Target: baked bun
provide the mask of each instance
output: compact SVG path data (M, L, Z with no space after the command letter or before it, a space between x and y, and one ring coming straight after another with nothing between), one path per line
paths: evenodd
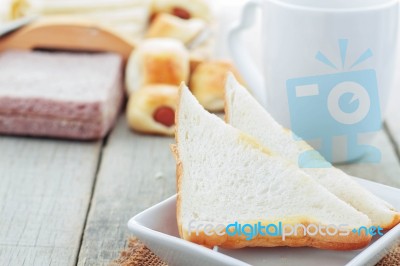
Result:
M189 0L191 1L185 0L153 0L152 8L153 14L158 15L156 14L163 13L168 13L181 18L184 19L199 18L210 22L212 16L211 14L211 10L208 4L203 0Z
M214 112L218 112L223 111L224 107L225 87L225 82L229 72L232 72L241 82L240 76L238 72L232 64L228 61L211 61L199 63L193 72L190 81L190 85L192 92L205 109Z
M136 91L129 97L129 101L127 107L127 118L129 126L134 130L138 132L165 135L174 135L175 113L176 106L178 95L178 87L169 85L148 85Z
M23 17L27 14L30 7L30 5L28 1L26 0L12 0L10 4L9 11L9 19L13 20L18 19Z
M182 81L187 82L189 78L189 55L187 50L181 42L177 40L166 38L156 38L145 40L134 50L129 59L127 64L125 78L128 95L146 85L153 84L158 84L179 85Z
M150 26L146 35L146 38L167 37L173 38L181 41L186 44L187 44L194 40L206 28L206 24L203 20L194 18L192 19L184 20L178 17L168 14L164 13L157 16L154 20Z

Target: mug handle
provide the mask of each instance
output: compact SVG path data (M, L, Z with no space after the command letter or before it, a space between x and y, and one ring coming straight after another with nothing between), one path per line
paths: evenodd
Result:
M252 26L255 22L256 12L257 8L261 7L261 0L249 0L245 5L243 9L241 20L237 24L233 26L228 35L228 45L232 56L235 63L246 82L256 97L265 108L266 104L266 100L267 96L264 87L264 79L261 73L254 63L248 52L244 49L241 40L240 35L242 31Z

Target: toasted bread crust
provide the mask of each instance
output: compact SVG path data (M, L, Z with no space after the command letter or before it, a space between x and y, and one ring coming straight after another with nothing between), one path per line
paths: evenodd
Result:
M183 238L182 224L181 219L181 198L180 193L181 181L182 171L183 173L182 163L179 159L179 155L177 145L173 144L172 143L171 148L171 149L176 161L176 185L177 193L176 208L176 212L178 228L179 235Z
M399 212L395 212L397 213L395 214L391 223L385 225L381 225L381 227L385 230L389 230L396 226L396 225L400 224L400 214Z
M228 98L228 93L225 86L224 98L225 96L224 105L224 121L228 124L230 124L230 118L231 120L230 114L230 110L231 106L229 105L232 103L228 103L229 97ZM225 81L225 85L227 83L228 77L227 77Z
M173 153L176 161L176 184L177 194L176 207L176 211L178 230L179 234L181 238L184 238L183 235L184 234L183 229L181 218L181 185L182 181L183 169L182 161L180 160L178 148L179 138L178 134L179 120L178 114L180 113L180 100L177 101L175 116L175 138L176 144L172 146L171 147ZM180 99L181 98L182 90L180 86L178 94L178 99ZM182 81L181 86L185 85Z
M188 232L185 229L183 238L189 241L208 247L217 246L229 249L237 249L247 247L277 247L281 246L296 247L312 247L321 249L338 250L353 250L362 248L368 245L372 237L364 234L359 235L337 236L339 235L331 236L324 236L318 235L314 236L288 237L284 241L279 237L262 236L258 235L251 240L246 240L245 236L230 236L226 235L220 236L216 235L208 236L201 231L199 234L193 233L189 236Z

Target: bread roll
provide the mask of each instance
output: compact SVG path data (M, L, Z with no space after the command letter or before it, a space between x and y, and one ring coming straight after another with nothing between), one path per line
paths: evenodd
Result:
M181 41L186 44L190 43L193 40L206 28L206 24L203 20L194 18L195 19L184 20L178 17L168 14L159 14L154 20L150 26L146 35L146 38L164 37L168 37L176 39Z
M146 133L166 135L174 135L174 128L175 120L174 120L176 104L178 95L178 86L162 85L148 85L136 91L130 96L127 108L127 118L129 126L134 130L139 132Z
M199 101L207 110L215 112L221 112L224 108L224 100L225 82L229 71L230 72L234 73L237 78L240 78L238 73L234 66L230 62L226 61L212 61L201 63L196 67L191 77L190 83L191 89L193 93Z
M210 22L212 16L210 8L206 1L202 0L189 0L191 1L183 0L153 0L152 6L152 10L153 14L164 13L169 13L183 19L199 18Z
M156 38L143 41L131 55L128 61L125 78L126 82L126 87L129 94L146 85L155 84L179 85L182 81L187 82L189 78L189 57L188 52L181 42L173 39L163 38Z
M204 30L188 45L190 61L190 70L192 74L195 69L199 64L212 59L215 53L215 39L211 29Z
M128 10L134 8L140 8L144 6L150 7L151 3L147 0L83 0L85 1L79 0L28 0L32 5L33 11L37 12L44 15L65 15L77 13L96 12L102 12L107 11L112 12L122 10Z
M13 19L18 19L23 17L27 14L30 7L30 5L28 1L26 0L12 0L10 6L9 11L9 15L8 19L15 20Z
M58 0L28 0L32 4L28 14L37 14L41 16L55 16L70 17L79 19L90 20L96 23L113 28L126 37L136 40L143 37L149 21L151 1L143 0ZM18 2L22 0L14 0Z

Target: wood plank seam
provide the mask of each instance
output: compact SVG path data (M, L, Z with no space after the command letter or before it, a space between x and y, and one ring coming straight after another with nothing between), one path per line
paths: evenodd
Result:
M108 136L111 134L108 134L103 140L101 146L99 156L98 158L95 172L91 190L90 199L88 205L87 211L83 222L82 232L80 237L78 249L74 265L78 265L80 251L83 243L84 235L86 228L90 211L92 206L93 197L95 190L102 161L103 156L103 152L108 140Z
M400 143L398 143L389 128L389 127L386 122L385 122L383 126L384 130L388 136L389 140L391 143L395 152L397 158L400 164L400 151L399 146L400 148Z

